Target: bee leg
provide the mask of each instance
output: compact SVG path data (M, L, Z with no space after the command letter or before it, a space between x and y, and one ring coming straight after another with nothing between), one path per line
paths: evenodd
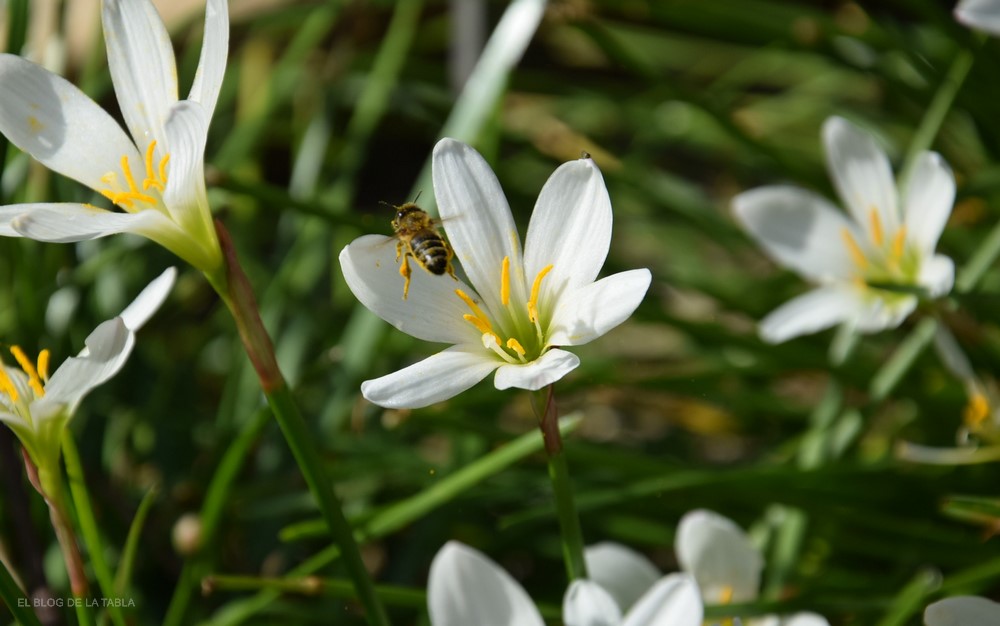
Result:
M396 242L396 259L394 259L398 262L402 253L403 243L401 240Z
M408 260L409 254L403 255L403 260L399 270L400 275L405 279L404 287L403 300L407 299L408 295L408 291L410 283L411 271Z
M455 280L458 281L458 280L451 262L454 256L454 253L451 247L446 242L445 245L448 253L447 260L446 270L451 277Z

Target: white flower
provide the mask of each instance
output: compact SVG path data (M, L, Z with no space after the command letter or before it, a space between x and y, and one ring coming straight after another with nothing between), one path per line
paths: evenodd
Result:
M51 169L97 191L124 212L78 203L36 203L0 207L0 236L21 236L42 241L75 242L122 232L135 233L156 241L204 272L212 272L221 265L221 254L207 200L203 163L208 126L216 104L226 64L229 29L227 0L207 0L204 38L198 70L187 100L178 101L177 73L172 45L163 23L150 0L104 0L102 16L111 75L120 108L131 138L105 110L68 81L18 56L0 53L0 131L14 144Z
M957 20L967 26L1000 36L1000 0L963 0L955 7L954 14Z
M928 626L987 626L1000 624L1000 604L984 598L969 596L961 596L948 598L932 603L924 611L924 623Z
M470 147L453 139L442 139L433 152L434 188L446 235L471 285L414 268L408 299L402 299L404 281L397 269L394 247L385 236L367 235L352 242L340 254L341 266L350 289L365 306L398 329L423 340L453 344L450 348L397 372L362 384L362 394L377 405L394 408L418 408L455 396L497 370L494 382L498 390L513 387L537 390L561 378L580 364L577 356L559 347L580 345L596 339L627 319L643 299L652 277L647 269L631 270L596 280L610 246L612 219L610 200L600 172L591 159L585 158L561 165L543 186L530 221L523 254L517 228L496 177L481 155Z
M759 332L765 341L776 343L844 322L863 332L874 332L899 325L915 308L919 298L912 292L922 290L934 298L951 290L954 276L954 263L946 256L935 254L935 247L951 211L956 187L951 169L936 152L924 152L918 157L905 193L898 194L887 157L872 137L843 119L833 116L824 123L823 136L830 174L849 215L845 215L824 198L812 192L789 186L766 186L742 193L733 200L734 216L773 258L820 286L776 309L761 322Z
M56 468L63 429L84 397L93 389L114 376L123 366L134 346L136 332L163 303L174 283L177 270L169 268L142 291L120 315L99 325L85 340L86 347L75 357L68 358L50 377L48 373L49 354L47 350L41 352L36 362L32 362L19 347L13 345L11 352L20 368L6 365L0 359L0 418L17 436L39 469L52 471Z
M428 608L432 626L543 626L544 622L536 607L522 587L506 572L481 553L453 540L440 549L432 562L428 584ZM639 600L624 618L616 603L606 591L592 581L581 580L573 583L564 597L563 620L567 626L697 626L701 623L702 607L694 581L684 575L670 575L656 582Z

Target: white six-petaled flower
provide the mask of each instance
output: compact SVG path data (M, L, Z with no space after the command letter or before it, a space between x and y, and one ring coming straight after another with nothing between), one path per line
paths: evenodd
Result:
M978 29L996 36L1000 36L1000 0L963 0L955 7L954 14L958 21L967 26Z
M427 599L430 618L432 626L544 626L544 621L528 594L509 574L480 552L452 540L439 550L432 563L429 577ZM611 595L598 584L590 580L576 580L565 593L563 606L563 622L568 626L700 626L704 610L694 580L683 574L673 574L653 582L625 615Z
M111 77L120 108L131 138L105 110L71 83L33 63L11 54L0 54L0 131L15 145L51 169L100 193L122 211L108 210L81 203L36 203L0 207L0 235L56 242L75 242L128 231L158 242L203 272L214 272L221 264L221 252L210 213L203 171L207 132L222 82L228 50L229 23L226 0L207 0L204 38L198 69L187 100L178 101L177 73L172 45L165 27L150 0L104 0L102 14Z
M4 364L0 358L0 420L10 427L40 470L56 471L62 432L81 401L90 391L116 374L125 363L135 344L135 333L155 312L166 298L175 281L176 269L170 268L147 286L120 315L99 325L85 340L86 347L77 356L66 359L50 377L48 373L49 352L43 350L36 361L30 360L19 347L13 346L10 350L19 367Z
M955 180L949 167L937 153L924 152L917 158L905 193L897 192L888 159L873 137L841 118L831 117L822 128L829 170L837 191L850 215L846 215L818 194L791 186L767 186L744 192L732 200L735 216L754 239L777 261L820 286L774 310L760 323L761 338L774 344L844 322L860 332L873 332L897 326L917 307L919 290L934 298L947 293L953 285L954 265L950 258L935 253L935 247L951 211L955 193Z
M433 152L433 186L443 227L470 284L415 269L408 298L402 299L404 278L398 273L394 247L386 236L368 235L351 242L340 254L341 269L352 292L370 310L403 332L428 341L454 344L444 351L387 376L363 382L362 393L369 401L390 408L419 408L457 395L496 370L495 385L498 389L517 388L536 390L557 380L580 364L577 356L560 348L590 342L626 320L643 299L652 278L648 269L631 270L596 280L610 247L612 220L610 201L600 171L589 157L561 165L544 185L532 214L522 254L520 238L499 182L482 156L468 145L443 138Z

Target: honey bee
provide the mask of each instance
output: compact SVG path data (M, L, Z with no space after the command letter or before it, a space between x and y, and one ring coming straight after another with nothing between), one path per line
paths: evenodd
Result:
M454 254L451 248L438 231L436 221L413 201L399 206L394 206L396 214L391 223L397 239L396 248L396 261L402 257L399 273L405 279L403 299L407 299L410 282L411 272L409 261L411 257L421 267L432 274L440 276L448 273L453 279L457 280L451 261Z

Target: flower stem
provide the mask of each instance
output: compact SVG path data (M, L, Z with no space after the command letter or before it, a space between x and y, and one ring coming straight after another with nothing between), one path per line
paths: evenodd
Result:
M572 487L558 423L558 413L555 403L553 386L549 385L545 392L536 393L535 398L538 402L533 404L544 441L544 446L548 459L549 476L552 483L563 548L563 555L569 581L586 578L587 574L586 570L582 532L574 500Z
M221 223L216 220L216 229L225 259L225 280L222 286L210 276L210 280L232 313L245 349L258 375L264 394L305 479L316 500L333 537L341 549L341 554L359 597L366 610L367 621L373 626L386 626L390 623L383 607L376 594L373 583L363 561L351 527L343 513L341 504L323 467L319 452L278 366L270 337L263 325L250 284L240 265L229 234Z

